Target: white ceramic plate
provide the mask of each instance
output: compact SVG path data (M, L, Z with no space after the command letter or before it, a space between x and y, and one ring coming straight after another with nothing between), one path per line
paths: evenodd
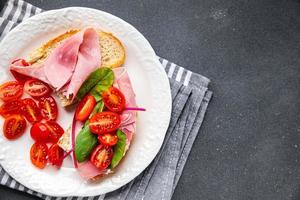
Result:
M34 49L55 36L72 28L82 28L90 26L112 33L122 41L126 49L126 60L125 64L132 82L138 105L147 109L147 112L140 112L138 116L137 127L137 132L135 135L130 148L125 157L113 174L104 178L101 182L94 184L88 183L81 179L72 166L70 159L65 161L63 167L59 170L49 166L42 170L37 169L31 164L29 156L30 148L33 142L29 135L29 130L19 139L15 141L9 141L4 138L3 134L0 134L0 163L7 172L14 178L22 184L31 189L47 195L58 196L91 196L103 194L117 189L129 182L142 172L151 162L158 152L162 144L169 123L171 111L171 97L168 79L152 48L146 39L132 26L119 18L105 12L93 9L78 7L72 7L63 9L48 11L26 20L19 25L4 38L0 45L0 83L11 79L8 69L9 64L14 58L25 57ZM63 108L59 108L59 116L58 121L65 129L71 124L72 112L67 112ZM1 118L0 123L0 132L2 133L3 120Z

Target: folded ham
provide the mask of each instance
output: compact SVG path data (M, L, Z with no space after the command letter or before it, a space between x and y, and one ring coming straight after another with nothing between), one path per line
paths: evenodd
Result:
M86 79L97 67L101 66L101 54L98 35L94 29L86 29L86 30L83 34L83 41L80 46L77 56L77 63L74 72L67 90L67 96L69 96L73 94L77 94L77 93L80 88L82 84ZM73 100L74 98L76 96L73 96Z
M46 77L44 70L44 65L40 64L30 65L23 65L25 64L20 61L16 61L18 62L13 62L10 66L10 70L16 78L21 75L22 76L30 77L38 79L44 82L49 84L49 82L47 78ZM23 59L18 59L21 60Z
M65 94L67 98L71 97L75 97L80 87L85 80L90 74L93 71L98 67L101 66L101 55L98 35L96 31L92 28L87 28L66 39L57 47L53 51L46 59L44 63L40 64L34 64L30 66L17 65L17 63L15 63L10 66L10 70L30 77L38 79L47 83L51 86L57 90L61 90L62 88L65 90Z
M124 95L126 100L126 107L137 107L135 98L135 94L132 87L130 79L126 70L127 69L123 67L121 68L117 68L113 69L115 75L115 79L114 86L120 89ZM132 136L135 131L136 127L136 111L130 110L126 110L128 111L124 111L121 115L121 125L120 129L126 134L127 141L126 139L127 149L132 139Z
M101 177L101 175L109 174L112 171L108 169L102 170L101 170L96 167L89 161L85 162L81 164L78 164L78 169L77 167L80 176L84 179L86 180L90 180L94 179L98 177Z

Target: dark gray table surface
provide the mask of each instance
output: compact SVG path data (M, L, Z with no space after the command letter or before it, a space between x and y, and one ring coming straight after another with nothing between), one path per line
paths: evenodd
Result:
M182 176L173 197L174 200L189 199L217 200L222 199L231 200L242 199L253 200L260 199L267 200L300 199L300 56L300 0L276 0L197 0L181 1L164 0L146 1L70 0L63 1L57 0L27 0L33 4L45 9L52 9L70 6L86 6L103 10L120 17L135 26L151 43L157 54L185 67L208 77L212 80L211 88L214 92L214 96L209 108L202 128L196 140ZM0 186L0 200L38 199Z

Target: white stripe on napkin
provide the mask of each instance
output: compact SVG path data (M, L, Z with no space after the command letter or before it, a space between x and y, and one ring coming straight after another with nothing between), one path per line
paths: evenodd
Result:
M176 81L180 82L181 80L182 75L184 70L182 67L179 67L179 69L177 73L176 80Z
M168 74L169 79L170 77L171 79L174 72L175 68L175 64L173 63L171 63Z
M22 7L24 3L24 1L19 1L17 6L16 11L13 16L12 21L17 22L19 16L20 16L22 9Z
M2 39L10 30L13 26L14 24L12 21L8 21L8 22L1 35L0 40L2 40Z
M186 86L189 84L192 73L192 72L188 70L183 84Z
M25 19L29 17L31 13L32 5L27 3L26 8L25 14L23 18L24 19Z
M5 10L2 16L4 19L7 19L13 8L13 4L11 2L10 4L10 0L7 5L8 5L5 9Z

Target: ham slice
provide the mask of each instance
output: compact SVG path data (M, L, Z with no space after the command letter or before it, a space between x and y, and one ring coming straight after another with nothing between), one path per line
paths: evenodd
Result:
M29 66L25 66L13 64L9 67L12 71L34 78L41 80L47 83L51 86L58 90L63 89L68 98L72 95L74 99L80 87L84 81L90 74L93 71L100 66L101 58L100 48L98 35L96 31L92 28L87 28L66 39L56 48L52 52L43 64L36 64Z
M28 77L30 77L38 79L44 82L49 84L49 82L45 74L44 69L44 65L40 64L36 64L27 66L24 66L22 62L15 62L10 65L10 70L12 71L13 75L14 73L24 75Z
M81 177L87 180L89 180L96 177L102 175L107 174L111 171L109 169L101 170L94 166L90 161L87 161L81 164L78 164L78 171Z
M120 89L124 95L126 100L126 107L137 107L135 97L135 93L134 93L130 79L126 70L127 69L123 67L121 68L117 68L113 69L115 75L115 79L114 86ZM135 131L136 125L136 111L128 110L124 111L121 115L121 125L120 129L126 134L127 141L126 139L127 149L132 139L132 137Z
M56 48L54 50L49 56L46 60L44 64L44 68L45 74L52 86L58 90L63 87L66 83L70 81L71 77L76 66L77 59L80 45L84 42L83 39L84 31L80 31L80 32L65 40Z
M83 82L84 82L90 73L94 71L97 67L101 66L101 52L100 52L98 35L94 29L90 28L85 31L83 35L83 39L84 43L82 43L79 49L77 62L75 70L70 82L67 92L66 96L68 96L72 94L77 94L78 91ZM75 96L74 95L72 100L73 100Z

